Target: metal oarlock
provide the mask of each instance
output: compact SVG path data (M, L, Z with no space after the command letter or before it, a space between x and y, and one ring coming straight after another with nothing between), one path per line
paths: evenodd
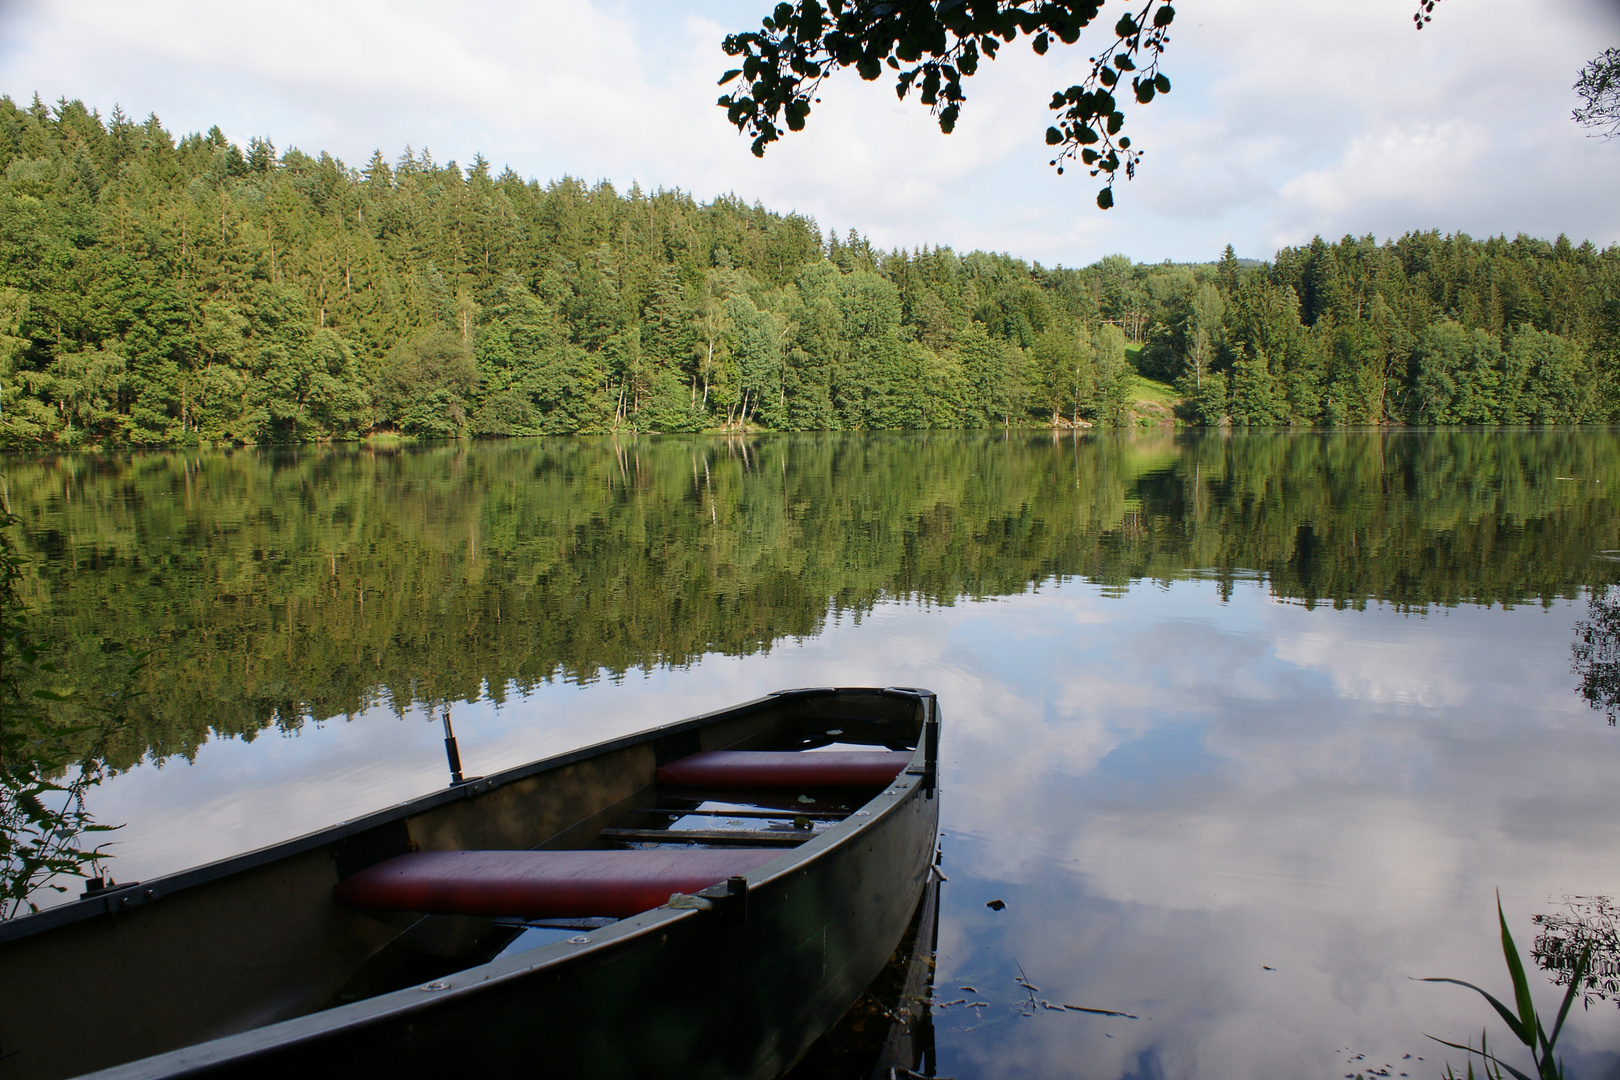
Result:
M445 735L444 742L448 763L451 774L451 786L465 784L457 741L452 729L450 709L447 705L444 710L442 720Z

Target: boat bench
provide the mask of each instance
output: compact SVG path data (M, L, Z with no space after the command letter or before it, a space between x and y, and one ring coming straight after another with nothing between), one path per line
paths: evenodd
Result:
M682 787L766 790L789 788L813 789L880 788L887 786L911 762L911 751L706 751L684 757L658 768L656 777L659 784Z
M662 905L676 892L692 893L765 864L782 853L773 847L668 851L660 849L538 851L432 851L402 855L357 872L336 884L337 899L354 907L493 917L523 918L628 917Z
M673 892L693 893L776 859L782 849L737 847L728 849L534 850L427 851L396 856L344 878L334 887L338 901L352 907L507 918L629 917L666 903ZM913 755L905 751L805 752L788 751L708 751L679 759L656 770L659 784L690 788L746 790L872 788L887 786L906 766Z

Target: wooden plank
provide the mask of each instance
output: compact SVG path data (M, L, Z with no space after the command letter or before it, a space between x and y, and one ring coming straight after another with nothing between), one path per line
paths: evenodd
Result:
M600 837L605 842L703 844L755 846L797 846L815 835L809 830L780 831L774 830L674 830L611 828L602 830Z
M636 812L674 817L697 816L724 818L751 818L785 820L802 817L813 820L825 820L838 821L848 817L846 813L834 811L776 810L684 810L668 808L658 808Z

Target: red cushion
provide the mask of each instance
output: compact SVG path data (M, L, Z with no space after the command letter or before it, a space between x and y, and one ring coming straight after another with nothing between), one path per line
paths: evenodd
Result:
M354 906L446 914L528 918L627 917L664 904L673 892L691 893L757 867L783 854L777 849L733 848L688 850L440 851L403 854L340 880L334 891L340 901Z
M657 781L663 784L705 788L880 788L889 784L908 765L912 757L911 751L839 751L817 752L774 751L708 751L681 758L657 769Z

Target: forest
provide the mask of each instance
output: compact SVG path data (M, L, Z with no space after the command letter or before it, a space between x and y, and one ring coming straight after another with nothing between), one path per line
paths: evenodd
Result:
M175 140L155 116L138 123L116 109L105 118L76 101L24 106L0 98L0 446L18 448L291 443L391 435L430 438L620 432L1076 427L1136 423L1135 388L1143 376L1175 387L1179 422L1196 425L1289 426L1566 424L1620 419L1620 246L1417 232L1383 244L1369 236L1281 249L1269 263L1237 259L1231 248L1209 264L1140 264L1115 254L1079 270L942 247L880 252L864 238L727 197L703 204L683 192L524 179L477 157L466 167L409 149L392 163L378 151L362 169L255 138L242 150L217 128Z

